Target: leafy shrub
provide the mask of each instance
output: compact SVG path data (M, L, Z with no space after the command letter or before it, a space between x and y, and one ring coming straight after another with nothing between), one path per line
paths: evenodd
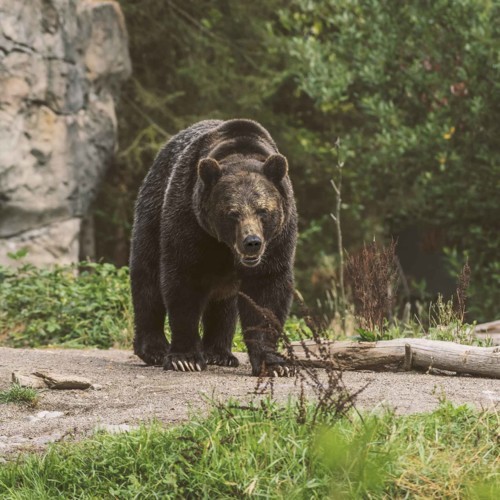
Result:
M311 117L304 123L312 135L302 143L316 161L308 180L325 184L332 175L333 163L329 148L336 136L342 136L348 167L344 170L348 219L369 234L396 232L412 224L441 228L448 251L468 255L472 271L470 308L476 320L496 317L500 313L498 248L500 244L498 201L500 162L497 144L500 131L498 122L500 69L498 47L500 6L494 2L470 0L425 2L400 2L396 0L327 0L323 1L295 0L280 12L282 31L277 34L291 55L289 72L293 74L298 93L310 99ZM323 214L327 212L325 195L314 194L323 204ZM462 269L463 259L454 268Z
M131 306L129 292L128 267L118 268L111 264L82 263L78 266L39 268L29 264L22 265L18 268L0 266L0 339L2 343L16 347L31 347L55 344L60 344L71 347L95 346L104 348L129 344L131 337Z

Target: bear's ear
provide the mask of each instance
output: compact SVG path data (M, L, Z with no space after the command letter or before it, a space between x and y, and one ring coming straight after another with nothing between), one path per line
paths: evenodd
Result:
M288 169L288 165L287 161L285 157L279 154L275 154L268 157L263 166L263 172L266 177L276 184L282 181L287 173Z
M210 187L216 184L222 174L221 168L219 164L215 159L211 158L205 158L199 161L198 168L198 174L201 179L206 186Z

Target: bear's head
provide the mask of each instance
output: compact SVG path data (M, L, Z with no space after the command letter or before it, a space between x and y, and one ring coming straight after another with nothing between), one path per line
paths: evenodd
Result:
M198 165L197 215L200 223L204 229L231 249L237 261L247 267L257 267L265 258L265 254L268 243L281 231L285 220L285 199L280 188L288 169L286 158L279 154L270 155L264 163L251 159L246 159L235 162L219 162L212 158L203 158Z

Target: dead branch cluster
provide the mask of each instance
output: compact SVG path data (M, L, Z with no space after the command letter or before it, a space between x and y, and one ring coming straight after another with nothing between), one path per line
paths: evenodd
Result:
M359 320L361 328L372 331L382 331L387 318L390 317L394 304L398 275L398 263L395 251L396 243L392 241L386 246L381 246L374 242L367 244L358 252L348 256L346 263L346 279L351 292L351 298L354 305L356 315Z
M300 392L297 417L299 422L305 423L307 411L306 389L313 392L315 404L311 422L315 422L319 414L327 414L333 416L344 416L353 408L356 396L361 390L352 395L346 388L342 379L342 371L335 366L329 352L328 348L324 346L324 341L321 337L321 327L307 309L300 297L296 293L296 298L299 302L306 324L312 333L312 340L314 347L310 347L311 340L304 337L302 341L303 350L301 354L305 353L306 361L297 355L292 343L278 321L273 312L260 306L247 295L240 293L260 314L263 321L259 326L253 327L251 331L259 331L263 346L269 348L275 344L276 338L280 341L287 358L287 362L291 368ZM274 395L274 377L269 377L264 366L257 382L255 392L260 395L267 394ZM313 359L320 364L307 363L309 359ZM321 366L321 371L316 367Z

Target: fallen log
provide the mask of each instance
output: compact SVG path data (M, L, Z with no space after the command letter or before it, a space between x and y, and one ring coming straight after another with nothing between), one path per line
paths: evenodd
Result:
M291 343L292 352L297 362L305 366L311 366L324 367L330 363L335 367L345 370L354 370L367 369L380 371L385 370L393 371L399 369L408 370L415 369L428 371L434 369L492 378L500 378L500 347L480 347L457 344L452 342L410 338L403 338L385 341L369 342L338 341L322 340L319 344L313 340L300 341Z

